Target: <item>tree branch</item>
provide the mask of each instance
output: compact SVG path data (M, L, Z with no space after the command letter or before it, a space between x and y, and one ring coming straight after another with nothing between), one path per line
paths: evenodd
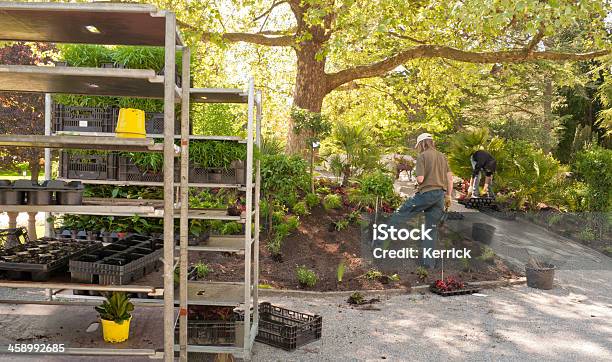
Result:
M272 10L278 6L288 2L287 0L284 0L280 1L274 1L270 8L260 15L255 18L254 21L257 21L263 18L268 16L272 11Z
M486 63L516 63L540 60L561 61L573 61L588 60L610 54L610 50L600 50L583 53L566 53L550 51L534 52L527 52L523 49L502 51L484 52L476 52L466 51L446 46L428 45L419 45L406 50L381 61L368 65L358 66L327 75L328 92L343 84L353 80L374 77L382 75L392 70L410 60L422 58L442 58L464 62L485 64Z
M409 36L400 34L397 33L392 31L388 31L388 34L394 37L411 41L418 44L426 44L426 42Z
M536 35L533 37L525 48L525 52L528 54L532 53L535 48L537 45L542 39L544 35L545 29L545 24L542 22Z
M221 38L229 42L243 42L262 45L269 46L290 46L294 45L295 41L295 35L269 36L264 34L252 33L239 33L227 33L221 34ZM206 32L202 34L202 41L210 41L214 33Z

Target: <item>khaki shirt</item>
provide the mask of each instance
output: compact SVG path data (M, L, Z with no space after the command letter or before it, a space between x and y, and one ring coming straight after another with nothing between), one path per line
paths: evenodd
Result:
M447 174L450 170L446 156L440 152L434 149L429 149L419 154L416 164L416 175L425 177L422 183L418 186L418 192L424 192L441 189L446 191L448 183Z

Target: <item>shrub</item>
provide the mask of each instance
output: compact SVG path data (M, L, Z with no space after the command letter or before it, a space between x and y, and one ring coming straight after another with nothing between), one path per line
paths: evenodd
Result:
M504 166L506 162L506 156L504 150L504 140L500 138L490 136L488 129L484 128L475 128L456 133L449 141L448 154L449 165L455 175L464 179L470 179L472 172L472 168L470 160L471 154L481 149L485 150L490 153L496 158L498 169L495 176L503 178Z
M342 219L334 223L334 228L335 226L336 231L341 231L347 228L349 224L349 221L345 219Z
M586 186L585 200L589 211L594 211L607 212L612 210L612 150L595 146L587 149L577 154L573 169L576 175Z
M285 223L287 226L289 230L289 232L292 232L296 230L299 226L299 217L294 215L290 216L288 216L285 221Z
M342 205L342 200L340 195L334 194L329 194L324 197L323 201L323 205L326 210L335 209L339 209Z
M283 222L285 217L285 212L282 210L277 210L272 212L272 221L274 224L278 224Z
M478 260L483 261L488 263L492 263L494 260L496 254L494 252L492 248L485 246L482 251L481 255L477 257Z
M308 208L313 208L319 205L320 204L320 200L317 194L313 193L307 193L305 197L305 201Z
M232 222L228 222L224 223L220 230L221 235L232 235L241 234L243 231L242 224L239 223L234 221L230 221Z
M297 201L296 195L301 191L307 190L309 185L309 175L307 172L307 164L300 156L289 156L282 154L274 155L263 155L261 161L261 187L263 195L269 202L274 198L284 205L293 206Z
M207 264L202 262L199 262L194 265L196 275L198 279L206 278L207 275L212 272L212 268Z
M359 180L359 188L349 190L349 199L351 203L357 204L360 206L366 206L375 207L377 200L380 202L392 202L394 197L393 180L390 176L381 171L377 171L366 175Z
M315 286L318 280L318 278L314 271L313 271L309 269L305 267L307 266L300 266L296 267L296 274L298 281L301 286L311 287Z
M420 266L416 268L415 273L419 278L419 279L424 280L427 278L428 278L428 271L425 267L421 266Z
M292 209L293 213L299 216L304 216L308 214L309 213L308 210L307 203L304 201L300 201L295 204Z
M375 269L370 269L365 275L366 279L373 280L375 280L382 277L383 275L383 273Z

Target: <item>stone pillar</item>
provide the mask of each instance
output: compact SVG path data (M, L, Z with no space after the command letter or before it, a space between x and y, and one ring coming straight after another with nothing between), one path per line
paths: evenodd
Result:
M8 228L12 229L16 228L18 212L7 212L7 213L9 220L8 224ZM9 248L17 245L19 242L16 238L10 237L6 239L6 245L4 245L5 248Z
M27 228L28 236L30 240L35 240L37 239L36 228L36 220L35 218L37 213L35 212L28 212L28 224Z

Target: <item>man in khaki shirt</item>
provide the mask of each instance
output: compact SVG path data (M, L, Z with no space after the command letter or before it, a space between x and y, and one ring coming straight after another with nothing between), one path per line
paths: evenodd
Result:
M435 248L437 236L437 225L444 214L444 209L450 206L453 187L452 180L452 175L445 155L436 150L432 135L428 133L424 133L418 136L415 148L420 152L416 162L417 192L414 196L406 200L404 204L400 206L392 216L389 223L395 225L405 224L409 220L421 212L425 212L425 227L431 230L431 240L427 238L422 238L422 248ZM422 265L429 268L435 267L435 259L427 258L421 258Z

